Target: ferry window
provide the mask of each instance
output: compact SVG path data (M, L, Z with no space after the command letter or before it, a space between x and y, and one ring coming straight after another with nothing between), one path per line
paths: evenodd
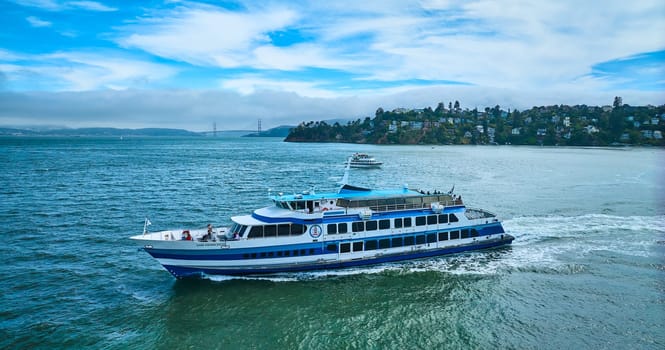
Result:
M336 234L337 232L337 224L328 224L327 227L327 234Z
M251 258L254 259L258 256L257 255L256 253L251 253Z
M352 231L355 232L359 232L364 231L364 222L353 222L352 225Z
M232 225L234 226L232 226L230 231L233 232L238 232L239 230L240 225L236 223L234 224Z
M312 255L316 254L315 253L315 249L311 248L309 250L309 254Z
M435 215L429 215L431 216L427 216L427 224L429 225L433 225L437 224L437 216Z
M414 245L415 241L414 240L414 236L408 236L404 237L404 246L410 246Z
M305 209L306 207L305 202L303 201L297 201L299 202L295 202L295 209L300 210Z
M299 251L298 250L294 250L293 252L293 256L298 256Z
M375 240L369 240L365 242L365 250L373 250L377 249L377 241Z
M401 228L402 226L402 220L401 218L398 218L394 219L394 227L397 228Z
M477 230L475 229L471 229L471 237L478 237L478 235L479 235Z
M347 223L341 223L339 224L338 225L338 232L339 234L343 234L348 232Z
M384 229L389 229L390 227L390 221L389 219L385 219L383 220L379 220L379 229L383 230Z
M290 257L290 251L284 251L284 256L288 257L289 255Z
M328 244L326 247L326 251L329 252L337 252L337 245L335 244Z
M253 226L250 231L248 235L248 239L257 238L262 238L263 236L263 226Z
M245 232L247 228L247 226L242 226L240 227L239 236L242 237L243 237Z
M366 224L366 230L368 231L372 231L377 229L377 221L371 220L373 221L367 221Z
M448 232L439 232L438 237L439 241L444 241L448 240Z
M282 257L283 253L282 251L278 251L277 254L278 257Z
M440 214L438 218L439 223L448 223L448 214Z
M457 222L459 221L456 215L454 214L450 214L450 220L448 221L453 222Z
M305 249L301 249L300 251L300 255L303 256L307 254L307 251Z
M390 248L390 240L388 239L382 239L380 240L379 241L379 248L382 249Z
M291 235L300 235L306 232L306 226L301 224L292 224L291 227Z
M265 258L267 254L265 253L267 252L261 252L260 255L261 258Z
M425 242L425 236L423 235L417 235L416 238L416 243L417 245L422 244L426 243Z
M461 232L461 237L462 239L470 237L469 236L469 230L467 229L462 229Z
M350 252L351 247L350 244L351 243L344 243L340 244L340 253L346 253Z
M264 237L272 237L276 236L276 225L268 225L264 226Z
M416 218L416 226L422 226L426 224L426 217L424 216L419 216L417 217Z
M244 253L246 254L243 254L243 259L248 259L249 258L249 254L248 253Z
M392 238L392 247L400 247L404 244L402 244L403 241L401 237L395 237L397 238Z
M450 237L451 241L453 239L459 239L459 231L455 230L457 231L451 231L450 233Z
M403 221L404 225L402 225L406 228L407 227L411 227L412 225L412 220L409 216L408 218L404 218Z
M268 252L268 257L274 257L274 252L270 251L272 252Z
M359 241L357 242L353 242L353 251L355 252L362 251L363 249L363 241Z
M290 234L290 225L288 224L279 224L278 227L278 235L281 236L289 236Z
M432 233L427 235L427 243L433 243L437 242L437 237L435 233Z

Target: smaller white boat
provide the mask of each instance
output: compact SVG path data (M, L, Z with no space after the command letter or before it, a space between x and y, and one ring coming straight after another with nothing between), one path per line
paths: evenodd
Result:
M354 153L351 158L350 162L350 166L354 168L376 168L380 167L383 163L377 160L373 157L368 154L364 153Z

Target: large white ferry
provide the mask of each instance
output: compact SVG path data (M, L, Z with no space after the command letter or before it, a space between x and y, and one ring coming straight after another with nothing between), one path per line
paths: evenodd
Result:
M305 192L292 195L270 195L273 205L256 210L250 215L232 217L233 226L225 228L212 228L196 230L173 230L148 233L145 229L143 234L130 237L177 278L206 275L244 275L332 269L422 258L506 245L512 243L514 237L506 233L495 215L485 210L468 208L463 204L462 199L451 191L444 193L437 191L427 192L410 189L405 185L399 189L375 190L348 185L348 166L339 191L330 193Z

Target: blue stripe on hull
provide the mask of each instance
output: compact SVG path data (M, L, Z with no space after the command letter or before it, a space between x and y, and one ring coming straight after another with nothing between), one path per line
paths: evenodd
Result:
M487 243L484 243L421 251L403 254L388 255L370 259L364 259L338 262L326 264L306 265L293 265L285 267L265 268L219 269L191 268L169 265L163 267L177 278L194 277L198 277L203 274L212 275L233 275L238 276L245 275L270 274L288 272L299 272L306 271L336 269L359 266L371 265L383 263L424 258L442 255L452 254L461 252L491 248L510 244L515 238L510 235L505 235L504 239L500 240L493 240Z

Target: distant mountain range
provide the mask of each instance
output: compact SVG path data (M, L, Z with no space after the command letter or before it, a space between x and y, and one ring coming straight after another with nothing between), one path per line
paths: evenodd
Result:
M84 136L111 137L152 136L157 136L166 137L170 136L181 137L210 137L215 135L219 137L280 137L285 138L295 126L282 125L277 127L266 130L259 133L248 130L231 130L194 132L182 129L156 128L127 129L125 128L64 128L43 127L25 128L4 128L0 127L0 136Z
M132 129L104 128L77 128L49 129L37 130L10 128L0 128L0 135L7 136L107 136L111 137L130 136L195 136L199 137L204 135L202 133L189 131L180 129L154 128Z

